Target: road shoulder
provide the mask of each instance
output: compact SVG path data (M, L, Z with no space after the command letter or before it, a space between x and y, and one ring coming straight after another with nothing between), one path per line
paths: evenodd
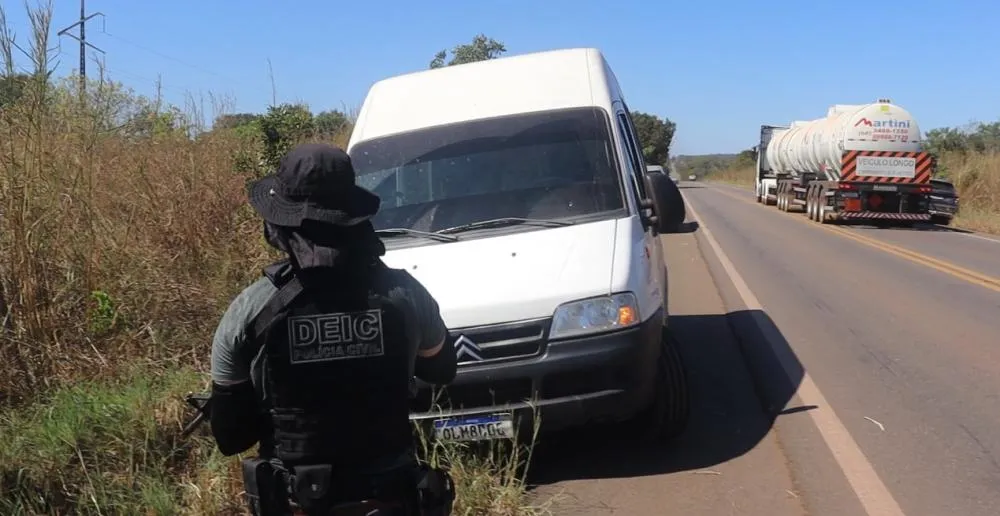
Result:
M534 491L539 500L555 496L554 514L602 515L609 514L657 515L682 514L755 514L780 516L806 514L794 484L787 459L760 406L723 303L698 244L696 233L666 235L662 240L668 265L670 324L679 339L690 374L693 412L690 427L673 445L656 448L631 442L626 433L585 429L571 436L558 436L559 444L540 447L532 482L540 485Z
M802 505L811 516L840 516L848 514L866 514L864 509L808 412L816 407L804 404L796 394L804 368L795 356L791 344L785 341L780 331L766 313L766 306L763 314L752 314L741 297L729 274L707 241L704 233L698 230L695 235L703 258L713 282L716 286L751 377L754 390L763 412L773 421L772 431L789 468L796 495L800 497ZM799 373L791 379L782 364L782 359L799 365ZM769 337L779 341L775 347L760 330L759 324L770 325Z

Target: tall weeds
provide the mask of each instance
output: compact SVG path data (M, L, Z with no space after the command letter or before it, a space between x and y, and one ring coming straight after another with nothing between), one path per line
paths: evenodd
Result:
M48 54L52 4L46 3L29 10L32 30L28 43L16 41L0 6L0 311L0 453L0 514L243 514L237 459L221 457L205 433L183 440L178 437L187 414L181 398L185 391L205 389L212 332L227 303L276 256L263 241L259 218L247 207L245 189L277 147L265 147L258 133L237 129L203 131L204 112L167 107L159 98L145 98L106 78L102 70L82 88L76 79L53 79ZM438 457L453 468L461 490L457 513L519 515L535 512L523 503L523 478L509 472L522 462L517 453L498 453L474 459L457 447L437 447ZM346 144L350 126L304 138ZM14 57L24 48L28 69L18 69ZM214 102L215 116L224 113L225 102Z
M0 198L3 202L0 224L0 278L3 319L1 359L14 366L0 369L0 399L15 403L81 375L114 374L122 363L197 364L205 357L212 325L226 300L253 275L268 253L259 241L259 226L245 207L243 187L248 178L235 172L234 159L246 143L233 133L209 133L193 138L187 133L194 121L175 112L159 110L160 101L142 98L99 75L83 93L75 80L51 81L46 50L50 16L45 6L32 11L31 72L19 75L13 65L15 46L8 31L3 39L4 83L20 85L19 98L4 105L0 118Z

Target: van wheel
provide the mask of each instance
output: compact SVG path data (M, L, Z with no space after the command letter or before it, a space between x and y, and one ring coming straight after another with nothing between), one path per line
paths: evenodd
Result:
M637 429L644 434L646 440L658 443L665 443L678 437L685 429L690 417L690 395L686 370L676 339L668 328L664 327L662 331L660 356L658 360L653 399L649 406L638 415L635 422L642 426Z

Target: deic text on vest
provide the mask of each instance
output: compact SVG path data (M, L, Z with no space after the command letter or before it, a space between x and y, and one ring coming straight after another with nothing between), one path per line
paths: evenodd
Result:
M295 364L378 357L384 354L381 310L374 309L364 311L298 316L288 317L290 362Z

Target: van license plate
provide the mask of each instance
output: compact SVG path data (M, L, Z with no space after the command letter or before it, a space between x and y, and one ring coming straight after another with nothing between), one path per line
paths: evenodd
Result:
M514 437L513 418L510 413L458 418L440 419L434 421L435 436L438 440L455 441L476 441L502 439L509 439Z
M872 190L879 191L887 191L894 192L898 190L898 187L893 185L874 185Z

